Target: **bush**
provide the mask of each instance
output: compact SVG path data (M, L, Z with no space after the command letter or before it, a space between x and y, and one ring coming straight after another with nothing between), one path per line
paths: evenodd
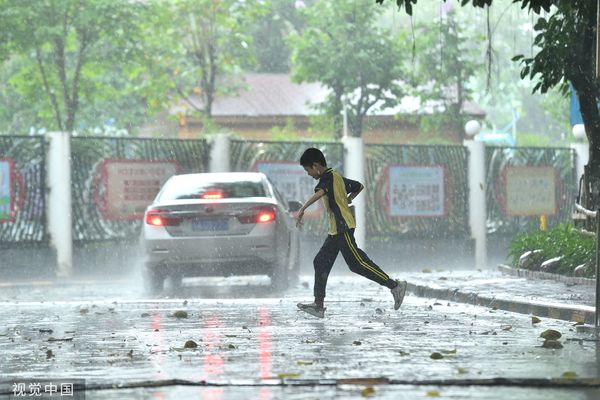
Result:
M537 231L520 234L513 239L509 246L509 255L512 266L518 268L520 256L529 251L541 250L535 254L535 262L533 262L529 269L540 270L541 263L546 260L558 257L562 257L557 268L554 272L565 275L573 275L574 268L582 264L586 264L585 276L592 277L594 273L595 257L595 238L582 235L579 231L575 230L572 224L560 224L547 231Z

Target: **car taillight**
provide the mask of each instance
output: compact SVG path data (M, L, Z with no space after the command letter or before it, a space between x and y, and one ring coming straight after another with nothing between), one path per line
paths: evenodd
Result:
M247 214L238 216L238 220L243 224L256 223L268 223L274 221L276 218L276 213L274 208L269 206L258 206L260 207L255 207Z
M157 210L149 210L146 214L145 222L149 225L158 226L177 226L181 224L181 219L177 217L174 217L164 213Z
M200 197L203 199L211 200L222 199L224 196L223 191L217 190L213 190L215 191L207 191L203 193Z

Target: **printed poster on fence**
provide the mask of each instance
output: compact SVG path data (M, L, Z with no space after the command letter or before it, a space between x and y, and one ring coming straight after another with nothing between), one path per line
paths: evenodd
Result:
M504 169L505 179L505 204L506 214L510 216L526 216L555 215L557 211L556 196L556 188L557 176L555 167L538 167L516 166L509 166Z
M176 161L116 160L105 160L102 165L101 171L103 195L100 196L100 208L104 217L108 219L124 219L128 220L142 218L144 211L154 198L168 178L178 173L179 165Z
M312 177L308 176L306 172L301 165L294 161L257 161L253 169L266 175L276 188L286 202L293 200L303 203L314 194L314 189L317 183ZM308 216L320 214L322 207L321 202L310 207L304 215Z
M388 212L391 217L432 217L443 216L446 214L445 203L445 167L438 165L432 166L390 166L388 170L389 190L389 207Z
M13 183L14 175L14 164L12 160L7 158L0 158L0 222L12 220L12 214L14 194L13 193L14 181Z

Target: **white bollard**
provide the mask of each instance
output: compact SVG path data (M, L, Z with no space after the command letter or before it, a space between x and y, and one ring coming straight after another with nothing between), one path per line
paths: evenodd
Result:
M345 176L350 179L357 180L366 186L364 170L364 143L362 138L356 137L346 137L341 138L344 146L344 164ZM358 248L365 249L366 241L366 194L363 192L353 200L355 210L356 222L355 237Z
M50 246L55 250L57 268L56 275L63 278L70 277L73 269L72 238L72 228L71 165L70 134L63 132L48 132L45 137L48 143L47 156L47 173L46 178L48 190L47 215L47 227L50 238Z
M215 134L212 139L212 145L210 159L209 172L231 172L230 154L230 150L231 140L229 135L223 134Z
M482 269L487 267L487 251L486 244L487 236L486 217L485 180L485 146L483 142L472 140L465 140L464 145L468 149L469 153L468 173L469 179L469 220L472 236L475 240L475 262L476 268Z

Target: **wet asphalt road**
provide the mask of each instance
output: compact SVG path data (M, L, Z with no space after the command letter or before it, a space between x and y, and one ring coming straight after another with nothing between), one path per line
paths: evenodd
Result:
M61 382L81 378L94 389L86 392L86 399L259 399L389 398L516 399L599 399L600 389L553 388L426 385L425 380L482 380L492 378L561 378L566 371L579 379L599 377L600 355L596 342L586 340L568 322L546 319L534 326L528 316L478 307L407 296L401 309L395 312L389 291L361 278L332 276L328 290L326 318L322 320L300 313L295 306L297 301L311 301L312 277L305 276L300 284L284 293L272 293L267 286L268 279L186 280L183 290L156 298L145 297L136 281L92 282L61 286L0 286L0 380L53 379ZM563 348L558 350L542 348L541 332L549 328L561 331ZM195 386L173 385L171 379L181 379L197 384L203 381L219 386ZM388 384L360 380L364 378L384 378L406 384ZM137 386L129 389L106 389L119 383ZM183 348L190 339L198 345L195 349ZM163 382L164 386L148 387L144 382ZM431 359L433 352L441 354L442 359ZM8 393L0 399L18 398ZM296 385L281 386L282 380Z

